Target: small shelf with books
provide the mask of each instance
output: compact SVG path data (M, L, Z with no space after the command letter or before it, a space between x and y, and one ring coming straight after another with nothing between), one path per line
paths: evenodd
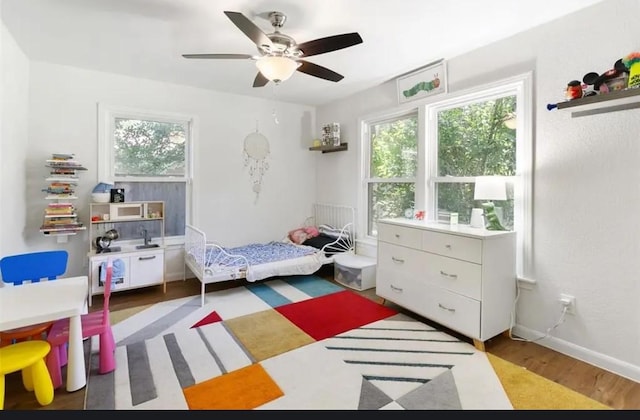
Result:
M72 201L78 198L74 193L79 180L78 171L87 170L74 159L74 154L53 154L51 159L47 159L45 167L50 168L50 174L44 179L50 184L42 191L46 193L45 200L51 201L45 209L42 224L39 231L45 235L58 237L58 242L66 242L68 236L77 234L78 231L87 230L85 226L79 221L75 206Z

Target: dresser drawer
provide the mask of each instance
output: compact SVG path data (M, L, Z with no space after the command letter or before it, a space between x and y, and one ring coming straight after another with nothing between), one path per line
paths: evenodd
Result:
M422 232L421 230L408 227L404 227L390 224L380 223L378 225L378 240L415 249L421 249L422 243Z
M378 265L376 277L376 295L417 313L423 313L428 300L426 295L427 291L424 280L412 274L382 268Z
M480 264L482 260L482 240L463 236L442 233L430 231L422 231L422 249L426 251L445 256L455 258Z
M477 264L429 253L423 253L425 272L425 278L430 285L446 289L477 300L481 300L482 274L482 266Z
M480 301L475 300L440 288L425 285L427 292L428 303L423 311L426 317L431 319L451 329L470 337L480 337L481 307Z
M402 273L415 276L424 276L424 252L404 247L383 242L378 243L378 253L377 266L387 271L397 273Z

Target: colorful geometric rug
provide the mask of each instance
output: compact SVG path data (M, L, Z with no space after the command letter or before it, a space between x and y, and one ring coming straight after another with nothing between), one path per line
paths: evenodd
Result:
M116 356L117 370L101 376L97 372L97 358L92 354L85 409L135 409L248 410L252 409L303 410L364 410L509 409L513 408L486 354L471 345L414 319L316 276L292 276L206 294L205 307L200 307L200 296L177 299L148 306L113 325L117 345ZM97 351L97 341L93 340L93 352Z

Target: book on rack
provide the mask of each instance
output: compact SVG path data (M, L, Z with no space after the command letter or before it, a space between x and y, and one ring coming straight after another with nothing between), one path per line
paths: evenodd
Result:
M50 203L48 204L48 208L64 208L73 207L73 203L69 202L59 202L55 203Z
M57 160L72 160L75 156L75 154L55 153L52 154L52 159Z
M82 224L76 220L78 219L74 216L57 216L59 217L51 218L47 218L43 223L44 226L65 225L71 225L78 224Z
M80 223L76 223L78 224L64 224L53 226L43 225L39 228L41 232L51 231L58 232L62 231L66 231L85 230L86 228L85 226Z
M50 194L45 197L46 200L51 200L70 199L77 199L78 197L73 194L70 194L59 193L55 194Z
M75 158L75 154L61 153L53 153L51 159L47 159L46 162L47 166L54 168L54 170L64 170L67 172L56 172L56 174L61 174L63 173L71 175L75 175L75 170L86 170ZM51 174L54 174L53 170Z
M60 182L75 185L77 185L79 181L79 178L75 177L75 173L71 173L73 174L51 174L53 175L48 177L44 180L51 182Z
M46 192L51 195L72 195L74 192L74 190L68 186L56 186L52 187L49 187L41 191Z
M87 170L87 168L83 167L80 163L76 161L73 161L59 160L50 159L46 161L47 165L48 166L54 168L63 168L77 170Z
M72 206L68 208L49 208L45 209L45 217L57 217L72 216L76 216L75 210Z

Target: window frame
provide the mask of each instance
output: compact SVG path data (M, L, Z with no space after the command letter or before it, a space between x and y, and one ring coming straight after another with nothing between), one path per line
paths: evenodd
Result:
M111 183L118 182L136 183L134 182L155 182L159 183L166 182L185 182L185 223L191 223L191 218L193 199L192 195L194 134L196 130L196 118L190 115L112 105L98 103L98 181ZM185 176L116 176L114 162L114 146L115 142L114 135L116 118L146 120L179 124L185 126Z
M360 178L362 182L362 186L359 190L359 196L358 201L362 210L360 218L358 222L359 226L357 232L364 232L360 239L372 242L376 242L376 237L369 234L369 201L368 197L369 186L373 184L392 183L414 183L415 197L414 201L418 203L418 195L423 195L418 190L419 180L424 172L422 168L424 165L420 162L424 160L421 145L421 139L424 135L422 130L418 130L418 136L416 148L417 156L417 168L415 177L409 178L380 178L371 176L371 160L372 156L370 132L370 126L382 123L410 117L416 114L419 128L421 125L422 117L419 109L412 107L405 107L394 112L389 112L383 113L360 120L360 128L361 136L360 148L362 151L362 155L360 171Z
M369 138L369 126L378 122L383 121L418 112L418 167L415 186L415 209L426 209L428 219L435 220L437 199L434 194L436 181L444 181L437 176L437 112L486 99L512 95L516 95L516 168L515 175L506 179L513 184L514 198L514 230L517 236L516 271L519 278L523 278L529 272L531 261L532 237L532 216L533 200L532 191L533 145L532 121L533 103L532 89L533 77L532 71L484 84L452 94L448 92L441 100L437 97L422 101L410 107L405 106L359 119L360 132L361 182L358 201L361 209L359 220L360 227L358 231L367 233L358 239L373 243L378 239L368 234L367 227L369 223L368 204L369 169L371 160ZM475 182L475 177L456 177L459 182Z

